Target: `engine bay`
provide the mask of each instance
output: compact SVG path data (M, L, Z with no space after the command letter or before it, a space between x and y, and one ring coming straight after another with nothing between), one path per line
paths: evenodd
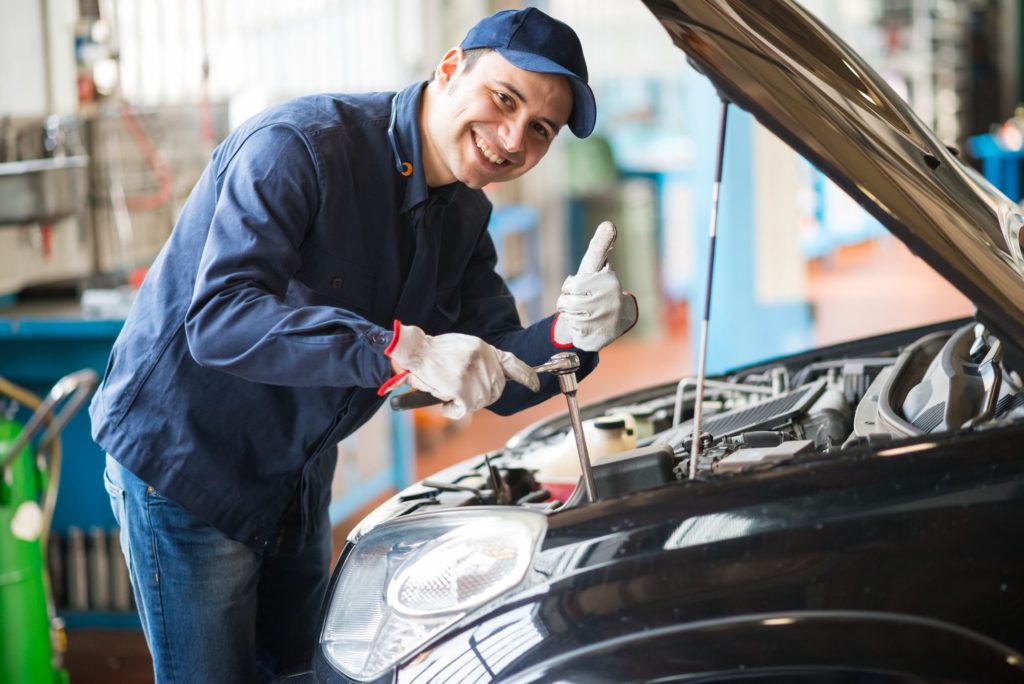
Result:
M1024 422L1024 394L1020 375L1005 364L1001 342L979 323L970 322L904 339L890 348L845 346L840 355L798 356L796 360L765 364L705 381L697 475L698 479L740 474L804 459L836 457L855 450L876 449L923 435L988 429ZM685 378L583 407L583 426L600 500L687 479L693 443L696 381ZM530 426L513 436L503 448L440 472L399 494L403 514L431 506L520 505L551 512L572 507L584 500L578 454L567 414L563 413Z

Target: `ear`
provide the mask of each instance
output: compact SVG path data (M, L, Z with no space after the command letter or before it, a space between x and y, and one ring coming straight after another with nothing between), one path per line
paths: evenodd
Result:
M463 50L457 47L449 50L444 56L435 69L435 79L441 86L447 86L458 70L463 60Z

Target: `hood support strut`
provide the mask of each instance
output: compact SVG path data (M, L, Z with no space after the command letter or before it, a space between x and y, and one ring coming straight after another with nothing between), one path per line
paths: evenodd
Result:
M716 166L712 194L708 263L704 305L700 336L698 370L693 423L693 430L691 434L691 453L689 465L689 479L696 479L697 469L702 441L701 426L705 382L707 345L716 244L716 238L719 198L723 169L725 140L727 124L728 102L723 96L722 100L719 137L716 156Z

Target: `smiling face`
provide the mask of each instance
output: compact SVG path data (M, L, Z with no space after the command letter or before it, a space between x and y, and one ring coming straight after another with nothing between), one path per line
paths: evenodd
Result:
M572 93L566 78L559 75L529 72L513 66L495 52L486 52L467 72L462 50L457 48L448 52L437 68L434 79L426 90L420 116L423 144L423 162L428 186L435 187L458 180L473 188L480 188L489 183L509 181L520 176L537 164L547 151L558 130L566 124L572 109Z

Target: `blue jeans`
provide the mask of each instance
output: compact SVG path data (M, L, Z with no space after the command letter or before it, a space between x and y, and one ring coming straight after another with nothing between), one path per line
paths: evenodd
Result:
M287 516L279 528L276 543L262 553L230 538L166 498L107 455L104 479L120 529L120 539L147 643L152 654L157 684L191 684L195 682L264 682L290 670L309 666L316 642L320 607L327 585L331 552L330 526L325 515L315 526L314 537L301 544L299 515Z

